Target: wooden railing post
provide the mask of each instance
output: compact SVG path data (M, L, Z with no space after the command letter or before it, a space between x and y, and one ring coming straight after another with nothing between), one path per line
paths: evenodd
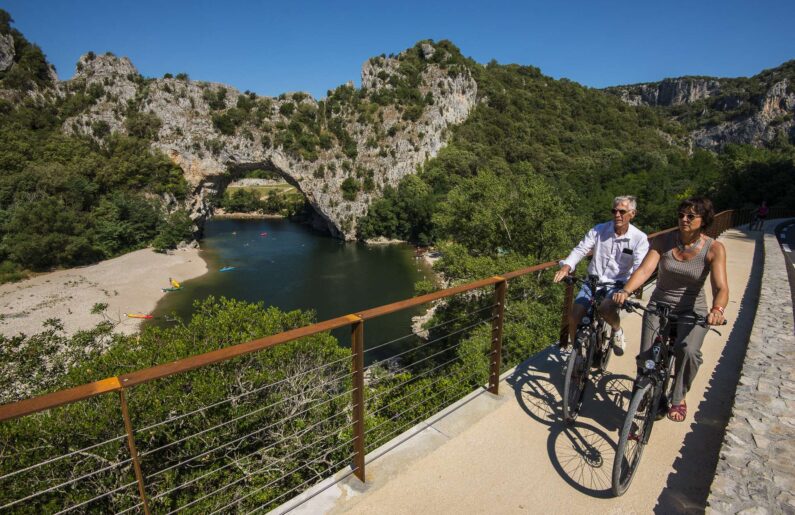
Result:
M569 315L573 300L573 284L567 284L562 308L561 331L560 329L559 344L562 347L568 345L569 341Z
M365 452L364 429L364 349L363 320L359 319L351 325L351 339L353 379L353 389L352 398L353 406L354 460L355 474L361 481L365 483Z
M139 494L141 498L145 515L150 515L150 511L145 491L143 476L137 451L135 443L133 430L131 420L129 414L126 397L125 390L121 389L119 392L122 414L127 435L128 446L133 464L134 472L137 481Z
M499 393L499 383L500 371L502 360L502 341L504 321L504 309L507 286L507 280L501 277L501 281L495 284L494 302L492 326L490 362L489 392L496 395Z

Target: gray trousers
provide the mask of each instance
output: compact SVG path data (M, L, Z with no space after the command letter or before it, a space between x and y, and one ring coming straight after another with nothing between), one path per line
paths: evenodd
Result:
M685 319L677 321L677 339L674 347L675 361L675 370L673 396L672 404L680 404L689 390L700 366L703 362L701 348L708 329L695 324L692 319ZM653 339L660 327L660 317L644 312L641 339L641 350L638 356L639 363L652 358L651 351ZM652 307L653 301L648 306Z

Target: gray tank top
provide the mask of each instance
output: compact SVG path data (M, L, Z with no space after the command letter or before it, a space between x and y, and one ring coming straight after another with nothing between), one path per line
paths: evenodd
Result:
M668 237L665 248L669 248L661 256L659 264L657 283L650 300L668 304L676 306L677 312L693 311L706 315L707 309L703 286L710 271L709 265L707 261L707 254L714 240L707 237L698 254L688 261L680 261L674 257L673 252L676 247L675 242L676 232L671 232Z

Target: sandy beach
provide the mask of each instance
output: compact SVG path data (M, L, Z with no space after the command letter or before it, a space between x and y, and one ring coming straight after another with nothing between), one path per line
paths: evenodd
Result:
M169 286L169 277L182 281L200 276L207 272L206 264L199 255L199 249L186 248L174 251L170 254L159 254L150 249L140 250L90 266L58 271L41 275L19 282L0 285L0 333L9 336L20 333L33 334L41 331L43 322L50 318L60 318L63 322L67 333L72 334L78 330L91 328L103 320L103 316L91 314L91 310L95 303L108 303L106 313L114 322L118 321L117 331L127 334L137 332L142 320L125 317L124 313L149 313L165 293L160 289Z

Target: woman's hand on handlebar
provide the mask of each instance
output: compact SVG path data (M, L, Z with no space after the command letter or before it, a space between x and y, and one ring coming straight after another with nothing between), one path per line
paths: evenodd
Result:
M723 313L717 310L713 310L706 316L706 321L708 325L725 325L726 321Z
M571 273L571 267L565 263L556 273L553 280L554 283L558 283Z
M622 289L616 292L612 296L613 302L622 307L627 300L629 296L627 292Z

